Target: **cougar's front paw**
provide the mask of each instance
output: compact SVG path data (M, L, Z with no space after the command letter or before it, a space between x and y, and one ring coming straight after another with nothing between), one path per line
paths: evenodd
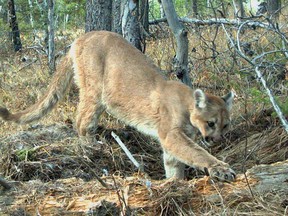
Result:
M209 175L211 178L216 179L220 181L230 182L234 181L236 177L236 173L227 165L217 165L208 169Z

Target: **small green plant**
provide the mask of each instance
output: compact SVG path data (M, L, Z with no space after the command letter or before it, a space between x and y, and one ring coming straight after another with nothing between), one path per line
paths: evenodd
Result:
M31 161L36 160L34 159L38 157L36 155L38 151L48 145L44 145L42 146L36 146L32 148L27 148L19 150L16 150L15 152L16 158L17 156L18 161Z
M250 94L252 97L252 102L257 104L261 103L266 106L269 106L271 103L268 96L264 93L255 87L254 87L250 89ZM284 100L279 96L275 96L275 99L281 110L285 116L288 116L288 102L287 98L284 98ZM277 113L275 111L272 113L272 117L277 117Z
M250 90L250 94L252 97L252 102L255 103L263 103L264 105L268 105L270 102L268 96L260 90L255 87L252 87Z
M281 101L279 97L276 97L276 101L280 108L282 112L286 117L287 119L288 115L288 100L286 99L283 100L285 101ZM275 111L272 113L273 118L274 117L278 116L277 115Z
M20 149L22 150L18 150L15 152L16 158L17 156L18 161L33 161L33 158L36 158L32 155L36 152L32 149Z

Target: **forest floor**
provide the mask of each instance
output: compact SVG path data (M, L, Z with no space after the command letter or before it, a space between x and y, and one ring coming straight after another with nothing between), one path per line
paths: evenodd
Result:
M262 215L288 215L288 136L278 118L274 116L271 106L263 106L247 100L240 94L236 95L235 102L232 113L232 126L222 143L207 150L220 159L230 164L237 173L237 180L232 183L226 183L214 182L198 168L186 167L186 179L180 181L164 179L164 170L162 162L162 153L159 144L154 140L141 134L132 128L127 127L106 113L102 116L99 129L93 140L79 139L73 126L78 90L73 85L71 90L66 98L57 107L54 111L38 123L22 126L1 122L0 133L0 174L8 180L12 186L8 191L0 187L0 215L103 215ZM12 59L10 54L1 59L3 68L7 69L5 73L0 74L1 102L14 111L22 109L35 102L40 94L44 92L51 78L47 74L45 69L41 68L44 63L34 59L18 62L22 54ZM266 166L281 166L283 171L279 172L279 176L284 175L283 183L286 187L273 185L259 191L253 186L258 183L252 179L255 172L262 172ZM145 174L138 171L111 135L111 131L117 134L134 156L144 167ZM222 90L214 90L213 94L223 94ZM277 179L277 173L270 173Z
M164 179L163 167L161 159L161 150L158 144L130 128L103 129L98 133L93 143L79 138L69 124L38 125L12 135L1 138L1 171L11 179L12 189L0 191L0 208L3 214L12 215L115 215L122 213L136 215L255 215L287 215L288 199L287 189L274 187L258 192L248 187L253 184L250 180L246 180L242 172L261 164L272 164L283 161L286 168L286 180L288 185L288 135L276 122L272 122L269 116L265 113L258 116L247 129L245 123L236 125L229 133L225 143L210 150L213 154L229 163L238 174L236 182L232 183L225 183L213 182L199 170L186 167L187 179L182 181L168 181ZM122 140L138 161L143 163L146 174L139 173L111 135L111 131L115 132Z

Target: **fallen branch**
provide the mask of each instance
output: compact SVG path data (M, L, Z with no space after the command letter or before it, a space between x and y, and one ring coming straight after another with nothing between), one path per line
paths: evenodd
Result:
M207 25L216 25L214 24L221 25L219 24L234 26L239 26L243 24L244 22L240 21L237 19L232 19L218 18L214 18L206 20L202 20L193 18L182 17L184 18L179 18L179 20L180 22L192 24L200 26ZM268 29L273 29L270 27L272 26L267 23L265 23L257 21L246 21L245 24L249 26L250 27L258 27ZM167 19L165 18L160 18L162 19L158 19L150 21L149 22L150 25L154 25L158 24L162 22L167 22Z
M258 78L259 78L266 92L269 97L269 99L281 122L287 133L288 133L288 122L280 108L271 92L266 83L266 81L263 77L261 72L259 69L259 65L257 62L259 59L271 53L278 52L287 52L287 50L279 50L263 53L262 55L258 56L257 56L251 60L242 52L240 44L240 36L239 36L243 26L247 25L250 21L246 21L241 24L238 30L237 35L237 45L236 45L231 37L230 37L223 24L222 25L224 31L231 44L235 49L238 55L241 57L254 67L256 73Z
M137 168L140 171L144 173L144 170L143 166L139 163L138 162L133 156L130 151L129 151L125 145L117 135L112 131L111 134L112 136L120 146L126 154L131 161Z
M189 74L188 63L188 36L187 38L188 33L184 26L179 20L172 0L163 0L162 3L163 8L166 15L168 24L173 33L174 37L175 37L177 46L176 47L176 53L174 66L177 77L185 84L192 88L192 82Z
M261 71L260 72L258 65L255 69L257 76L260 80L266 92L269 97L269 99L280 120L286 131L288 134L288 122L285 117L279 106L276 101L272 94L271 90L267 87L266 81L263 77Z

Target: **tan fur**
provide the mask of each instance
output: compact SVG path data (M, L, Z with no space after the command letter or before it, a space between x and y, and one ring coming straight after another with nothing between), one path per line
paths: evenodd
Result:
M166 80L147 57L131 45L119 35L109 32L102 31L88 33L75 40L68 54L60 64L59 68L52 81L47 93L35 104L23 111L12 115L6 108L0 108L0 116L5 120L20 123L28 123L39 119L50 111L64 94L70 83L73 75L71 66L74 70L75 79L80 91L80 99L76 123L76 127L80 136L89 135L97 126L99 117L103 111L107 111L122 121L144 133L152 136L159 140L164 152L164 161L166 177L184 178L184 164L206 167L212 176L227 181L234 180L235 174L229 167L229 165L215 158L193 141L198 129L205 139L218 140L228 127L229 121L229 110L232 103L233 95L229 94L222 98L206 94L198 89L194 91L180 82ZM208 122L214 122L213 128L208 126Z

